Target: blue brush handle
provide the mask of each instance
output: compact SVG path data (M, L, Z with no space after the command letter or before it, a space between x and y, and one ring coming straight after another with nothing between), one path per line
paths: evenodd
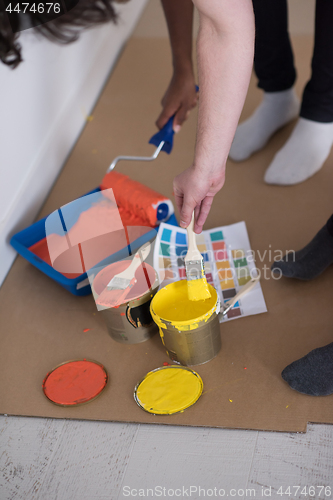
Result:
M173 139L174 135L173 124L175 113L168 121L164 126L164 127L151 137L148 144L152 144L158 147L163 140L165 143L160 151L164 151L169 154L172 150L173 146ZM198 93L199 88L196 84L195 88Z

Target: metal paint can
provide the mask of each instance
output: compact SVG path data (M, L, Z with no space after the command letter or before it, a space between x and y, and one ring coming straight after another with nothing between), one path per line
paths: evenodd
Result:
M150 308L154 320L158 326L162 341L171 360L182 365L187 366L197 365L206 363L215 357L219 352L221 348L221 340L219 319L220 303L218 295L215 289L209 285L212 299L207 307L207 312L191 319L180 321L176 321L169 317L163 317L161 305L161 300L166 303L171 299L173 295L181 289L184 294L184 312L186 308L185 300L188 300L187 295L187 284L186 279L169 284L160 290L153 299Z
M110 308L98 308L103 316L106 323L109 335L117 342L128 344L135 344L143 342L149 339L158 332L158 328L152 318L150 311L150 304L152 299L158 290L159 282L157 274L150 264L144 263L145 270L141 265L136 271L135 276L137 281L131 289L127 297L125 302L116 307ZM94 279L92 289L95 299L99 296L113 277L123 271L131 264L129 260L114 263L108 266L99 272Z

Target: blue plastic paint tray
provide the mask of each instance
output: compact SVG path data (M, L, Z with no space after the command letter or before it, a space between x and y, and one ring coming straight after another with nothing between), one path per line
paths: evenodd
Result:
M46 219L49 217L45 217L23 230L19 232L12 237L10 242L14 249L23 257L38 269L51 278L71 293L78 296L82 296L90 294L91 290L88 278L85 272L73 278L65 276L60 272L55 269L41 258L30 250L28 249L35 244L46 238ZM153 228L152 230L130 243L130 248L127 246L97 264L98 266L102 266L124 259L134 252L147 241L154 239L156 232ZM178 224L174 214L172 214L167 223L178 226ZM92 191L82 196L79 200L91 194L100 192L100 188L97 188ZM66 228L68 231L71 227L67 224ZM75 224L76 220L72 219L72 224Z

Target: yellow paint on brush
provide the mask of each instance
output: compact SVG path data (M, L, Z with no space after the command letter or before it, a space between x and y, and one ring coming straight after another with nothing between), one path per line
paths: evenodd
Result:
M209 299L211 296L206 278L205 277L201 279L191 280L187 280L187 285L188 297L190 301L199 301Z
M165 322L169 322L176 328L181 331L190 330L197 328L199 323L203 321L207 321L216 311L218 314L219 302L216 290L211 285L207 284L210 294L210 298L200 301L196 301L190 300L188 296L187 281L182 280L169 284L160 290L153 298L150 309L154 320L160 328L166 329Z
M202 394L203 384L201 377L195 372L183 367L173 366L169 366L149 372L143 380L139 384L136 390L136 400L141 407L148 412L161 415L169 415L183 411L195 403Z

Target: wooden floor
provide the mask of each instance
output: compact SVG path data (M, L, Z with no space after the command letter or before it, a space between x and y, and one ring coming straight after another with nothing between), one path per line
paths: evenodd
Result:
M298 434L146 425L0 416L0 500L110 500L139 497L158 498L188 498L197 499L206 497L219 498L223 495L239 499L251 498L328 499L333 495L333 425L308 425L307 434ZM316 488L309 491L310 485ZM289 496L287 486L291 487Z

